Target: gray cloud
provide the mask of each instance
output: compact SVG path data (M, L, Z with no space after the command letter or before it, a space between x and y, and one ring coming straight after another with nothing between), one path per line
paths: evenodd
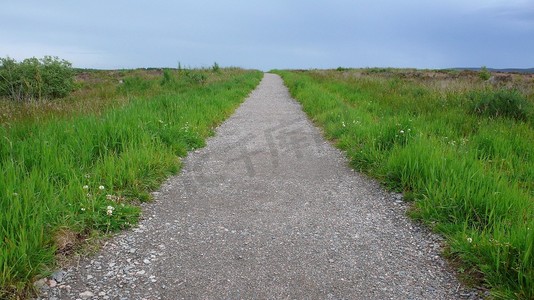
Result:
M179 63L192 66L209 66L215 61L224 66L232 65L267 70L273 68L330 68L340 66L364 67L373 66L440 68L463 66L518 67L534 67L534 5L529 1L514 0L430 1L417 0L407 1L379 0L373 2L341 0L325 1L283 0L263 1L217 1L211 0L189 1L70 1L32 1L7 2L0 13L0 56L9 56L19 59L31 56L55 55L71 60L77 67L118 68L175 66Z

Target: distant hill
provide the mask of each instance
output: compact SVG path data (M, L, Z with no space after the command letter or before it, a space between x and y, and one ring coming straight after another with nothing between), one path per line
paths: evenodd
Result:
M488 71L493 72L497 72L514 73L533 74L534 74L534 68L509 68L499 69L491 68L487 68ZM463 70L480 71L481 68L451 68L454 70Z

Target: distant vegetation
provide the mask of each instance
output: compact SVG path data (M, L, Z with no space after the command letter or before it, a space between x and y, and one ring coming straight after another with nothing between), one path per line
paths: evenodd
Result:
M491 76L491 74L485 66L484 66L480 69L479 73L479 77L483 80L489 80Z
M526 74L534 74L534 68L502 68L504 69L489 68L485 67L488 71L492 72L503 73L507 73ZM454 68L450 70L467 71L479 71L483 68Z
M530 75L506 75L491 82L474 71L428 71L381 69L350 70L340 68L330 71L279 71L294 97L301 102L306 113L323 128L326 136L347 153L353 167L379 179L391 189L402 191L407 201L415 201L410 214L446 237L448 245L446 252L463 278L488 286L495 297L506 299L534 299L534 113L534 78Z
M213 133L213 128L231 114L257 84L262 76L260 72L237 69L197 70L184 69L107 71L75 70L75 90L68 94L73 84L59 71L71 65L59 60L45 59L39 62L32 60L22 62L21 67L35 66L38 75L46 70L66 80L64 88L44 93L49 87L41 86L30 94L25 92L22 100L34 99L36 95L65 96L54 101L14 102L10 94L0 100L0 299L28 297L33 281L52 270L56 259L76 252L81 244L96 234L109 232L128 227L137 222L140 210L137 204L150 199L149 192L157 188L162 180L180 168L180 159L190 150L203 146L205 138ZM58 67L53 73L48 66Z
M13 101L19 101L17 102L59 98L67 96L74 89L74 73L70 62L54 57L46 56L42 59L32 58L26 59L20 62L8 57L4 58L0 58L0 95L8 98Z

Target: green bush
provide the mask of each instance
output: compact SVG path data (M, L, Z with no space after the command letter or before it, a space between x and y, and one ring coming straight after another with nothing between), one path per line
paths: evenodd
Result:
M487 68L487 67L484 66L480 69L479 74L479 78L485 81L489 80L491 78L491 74Z
M175 82L175 78L174 78L172 73L170 69L164 69L163 71L163 75L162 79L160 83L162 86L172 84Z
M194 84L198 84L202 85L205 83L207 79L207 75L205 74L201 71L197 71L187 70L187 71L185 74L187 79L189 83Z
M531 105L522 94L515 90L500 89L502 90L492 91L473 92L469 95L471 102L471 113L492 117L507 117L512 119L525 121L528 119L531 109Z
M70 62L54 57L46 56L42 59L32 58L24 59L21 63L9 57L4 58L0 58L0 96L4 96L14 101L27 101L60 98L66 96L74 89L74 73Z
M213 66L212 67L212 72L220 72L220 67L217 62L214 62Z

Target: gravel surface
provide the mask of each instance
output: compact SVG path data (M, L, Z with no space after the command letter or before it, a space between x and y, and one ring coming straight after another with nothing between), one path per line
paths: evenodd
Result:
M461 287L440 256L441 240L405 217L407 206L400 195L386 192L374 181L351 170L344 155L327 143L301 110L300 105L292 99L279 76L266 73L263 81L231 118L219 127L215 137L209 139L206 147L192 153L185 159L182 173L169 179L155 195L155 201L143 206L143 219L138 227L119 234L107 242L99 253L36 283L42 289L42 299L391 299L461 299L476 298L475 294Z

